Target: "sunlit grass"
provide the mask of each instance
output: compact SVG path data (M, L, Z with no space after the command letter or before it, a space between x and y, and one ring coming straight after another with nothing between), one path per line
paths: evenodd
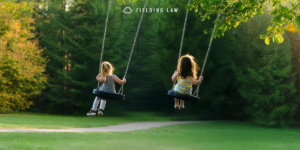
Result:
M286 129L266 128L252 125L247 123L233 122L216 122L207 122L191 124L175 125L158 128L153 128L149 130L143 130L128 132L117 132L95 133L1 133L0 145L0 149L4 149L8 150L13 149L28 149L32 150L37 149L70 149L74 150L91 149L136 150L170 149L189 150L298 150L300 146L300 129Z

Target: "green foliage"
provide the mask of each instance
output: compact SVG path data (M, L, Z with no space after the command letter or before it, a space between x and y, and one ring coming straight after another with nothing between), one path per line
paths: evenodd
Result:
M269 34L264 34L266 29L271 32L276 29L268 21L273 17L264 15L253 19L251 17L259 13L258 10L263 10L265 2L261 1L257 5L253 12L249 10L253 5L248 1L249 6L242 9L244 4L229 1L220 6L220 1L212 1L208 3L203 2L211 19L203 21L194 13L189 13L184 41L182 54L188 53L196 57L201 68L206 53L210 35L203 34L203 29L213 29L215 15L221 6L223 14L226 6L231 7L224 12L230 11L234 14L240 14L239 18L232 17L229 22L217 25L227 29L219 30L215 33L224 36L213 41L212 47L204 73L204 80L200 89L201 103L197 104L186 103L187 112L192 112L201 115L205 115L209 118L226 119L237 119L242 120L251 119L260 124L268 126L276 126L298 124L295 120L295 113L299 103L295 93L295 89L293 85L295 77L292 73L290 60L291 56L289 40L283 38L281 31L273 36ZM35 99L35 109L40 111L64 114L77 114L84 115L91 106L94 97L90 91L98 85L94 78L98 73L99 61L102 44L103 32L108 2L90 1L76 1L66 12L62 4L58 3L52 3L47 10L43 8L36 9L35 16L38 28L36 30L40 45L45 48L44 55L50 60L47 65L46 72L49 76L47 88L42 91L42 95ZM125 86L126 102L122 103L108 103L107 109L120 111L124 109L166 111L172 110L173 99L166 96L166 92L172 88L171 76L176 69L178 54L185 15L185 11L179 11L175 13L145 13L131 62ZM140 16L139 12L126 15L120 12L127 6L134 8L139 8L144 5L144 1L130 2L120 5L114 1L111 6L103 59L112 63L116 69L114 73L122 78L126 66ZM179 10L185 10L186 1L167 1L153 1L149 2L148 8L162 8L170 4L179 6ZM256 37L260 37L269 43L268 47ZM229 13L221 16L224 21L230 17ZM289 24L285 28L290 31L296 29ZM199 13L204 13L199 4ZM283 43L280 45L275 45L271 42ZM211 8L215 11L207 10Z
M262 15L264 16L252 19L246 24L241 25L239 28L235 29L236 39L239 44L238 51L234 60L233 58L232 66L237 82L240 83L237 87L238 92L242 98L241 100L246 102L245 111L256 123L267 126L278 126L296 124L293 120L299 103L299 99L295 95L296 90L294 84L295 76L292 72L291 54L291 50L289 45L289 41L283 43L279 45L270 44L270 46L265 46L255 38L263 31L259 28L264 28L268 25L264 23L260 20L268 20L268 15ZM282 36L280 35L278 40L283 40ZM269 44L269 38L267 37L266 43ZM254 29L253 26L257 26Z
M148 72L152 74L151 79L154 80L159 81L158 85L164 85L165 93L172 88L172 84L171 77L176 69L179 50L184 18L185 18L185 11L181 11L176 14L166 14L162 16L164 21L160 28L160 38L163 48L153 52L148 58ZM212 21L207 21L203 22L193 13L189 13L186 26L185 37L183 42L182 55L189 53L194 56L198 61L199 66L202 67L209 40L209 35L202 34L203 29L213 27ZM208 92L216 87L205 87L213 84L208 81L210 81L210 77L214 74L210 72L208 73L206 68L204 72L204 82L200 91L206 94L200 94L201 99L203 99L200 104L186 103L188 110L193 110L197 112L197 114L205 114L209 113L224 117L221 113L224 109L217 107L214 108L214 101L209 101L209 100L220 98L214 95L210 96L211 92ZM212 49L210 55L212 55L216 53L215 49ZM206 67L210 67L212 62L209 60ZM173 100L172 98L167 98L167 97L163 99L167 99L171 101L170 105ZM213 79L212 81L218 81L220 84L220 80ZM179 7L179 9L184 9L184 7Z
M200 17L203 21L210 18L210 16L217 14L220 9L222 16L218 21L215 21L215 23L218 27L215 33L214 37L219 37L232 27L237 27L240 22L247 22L248 18L253 18L254 15L259 15L266 11L270 11L270 14L274 15L274 17L271 21L272 25L268 28L264 38L267 45L269 45L270 37L275 38L276 43L282 43L283 41L282 36L281 36L284 32L286 23L291 23L295 17L300 15L300 3L296 1L292 0L283 1L281 0L271 0L267 2L266 0L256 0L236 1L232 0L221 2L223 0L193 0L190 9L195 9L195 11ZM266 6L271 8L265 9Z
M295 77L292 72L291 55L291 49L289 45L289 40L284 41L280 34L271 39L283 43L279 45L270 44L270 38L266 35L261 35L268 26L271 19L270 15L265 14L251 19L246 23L242 23L236 28L230 30L223 38L213 41L212 47L204 73L204 81L201 85L200 90L201 104L188 105L189 109L195 109L200 114L204 114L208 112L217 114L223 118L244 120L250 119L259 124L266 126L280 126L297 124L295 120L297 110L300 100L296 97L294 83ZM176 18L171 21L165 19L165 24L161 28L161 35L165 48L153 53L149 58L152 65L148 67L150 72L157 72L152 78L160 81L168 91L172 87L171 76L176 68L180 40L182 29L182 24L176 22ZM203 22L193 14L189 14L183 48L183 54L189 53L195 56L200 66L202 65L205 55L207 49L209 36L200 33L205 28L211 28L213 25L211 21L207 21ZM256 38L260 35L270 45L267 46ZM177 18L181 17L184 21L184 12L180 13Z
M46 71L49 76L49 83L41 96L35 100L36 104L36 110L40 110L53 113L74 114L84 114L90 109L93 100L92 89L97 87L97 83L95 78L98 73L100 57L108 2L90 1L85 1L81 2L75 2L71 8L67 11L62 10L60 3L54 3L48 6L50 10L42 9L38 9L36 13L38 28L37 33L42 36L40 40L41 45L46 48L44 55L50 60L47 65ZM118 103L109 103L108 109L115 109L119 107L126 108L137 109L134 104L147 105L139 98L152 89L151 85L156 83L144 84L143 79L147 76L141 69L145 64L145 59L151 51L157 47L159 39L156 38L158 33L158 23L153 23L153 21L158 19L157 15L149 15L145 14L137 40L137 42L130 65L127 77L127 84L124 86L126 97L131 103ZM125 70L141 13L137 13L129 15L125 15L121 13L124 7L113 1L110 10L108 25L103 57L103 61L108 61L112 63L115 69L114 74L121 78L124 74ZM142 7L144 2L140 1L135 3L125 3L134 7ZM158 4L152 2L149 6L154 5ZM116 85L116 90L119 90L119 85ZM152 100L150 96L147 100Z
M300 16L299 16L295 18L295 21L297 25L297 27L300 31Z
M298 124L296 120L296 115L299 103L299 99L296 95L296 89L294 85L295 81L295 77L292 71L291 54L291 50L288 39L280 45L275 45L271 43L267 46L256 38L258 36L263 33L265 28L269 25L267 21L270 20L270 15L265 14L250 20L246 23L243 23L235 29L230 30L225 37L225 39L216 40L213 48L219 51L215 54L210 55L212 66L206 69L211 78L209 78L207 90L203 91L203 98L208 91L213 96L209 96L209 99L214 99L213 105L219 109L221 103L223 107L227 107L224 112L229 112L230 118L245 119L252 119L255 123L266 126L277 126L294 125ZM212 87L219 87L215 89ZM262 38L268 38L262 36Z
M97 83L95 79L98 73L100 53L102 45L103 32L106 14L107 5L108 3L101 4L96 1L75 2L72 7L69 8L69 12L64 10L65 6L58 3L52 3L47 11L45 8L37 9L35 16L37 19L37 24L38 28L37 33L42 36L39 43L45 48L44 56L50 60L47 65L46 72L49 76L49 82L41 97L36 100L38 109L44 109L49 112L56 113L74 114L79 109L86 108L87 104L90 106L94 96L91 93L93 87L96 88ZM118 74L121 67L126 65L117 60L125 60L124 55L120 55L122 51L121 47L128 48L129 43L126 45L118 34L126 35L120 27L122 24L115 24L116 20L112 11L109 19L104 54L104 61L108 61L112 63L116 69L115 73ZM113 41L120 41L116 43Z
M38 41L34 39L35 35L31 31L35 29L32 25L35 21L30 15L32 11L31 7L25 3L17 4L3 1L0 4L1 11L0 12L0 60L0 112L15 110L23 110L33 104L29 100L31 96L38 95L46 82L46 78L44 74L46 59L41 57L43 50L38 45Z

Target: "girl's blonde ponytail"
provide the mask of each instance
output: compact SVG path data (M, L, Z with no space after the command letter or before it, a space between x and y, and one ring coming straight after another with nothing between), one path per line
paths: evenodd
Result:
M99 75L102 79L103 77L105 81L106 79L106 77L112 74L114 68L113 67L109 62L105 61L101 64L101 71Z

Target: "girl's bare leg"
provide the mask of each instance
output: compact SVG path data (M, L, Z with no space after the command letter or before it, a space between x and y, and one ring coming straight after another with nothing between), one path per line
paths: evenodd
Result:
M179 99L175 98L175 104L174 108L178 110L180 109L179 104Z
M185 101L184 100L180 100L180 108L183 109L184 109L184 103Z

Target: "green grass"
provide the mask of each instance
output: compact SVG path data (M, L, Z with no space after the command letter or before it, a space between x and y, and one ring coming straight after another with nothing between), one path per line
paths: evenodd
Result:
M132 122L158 121L168 121L173 118L163 116L158 113L147 113L145 112L141 113L135 112L137 113L131 113L123 113L121 116L119 115L110 116L106 115L99 117L73 116L51 115L45 114L23 113L16 113L0 114L0 128L23 128L27 129L44 128L77 128L98 127L112 125L127 123Z
M158 128L154 128L149 130L142 130L130 132L118 132L96 133L0 133L0 149L11 150L18 149L27 150L44 149L42 150L53 149L70 149L74 150L93 149L134 150L153 150L159 149L190 150L299 150L300 146L300 129L287 129L265 128L252 125L247 123L233 122L216 122L206 122L193 124L175 125Z

